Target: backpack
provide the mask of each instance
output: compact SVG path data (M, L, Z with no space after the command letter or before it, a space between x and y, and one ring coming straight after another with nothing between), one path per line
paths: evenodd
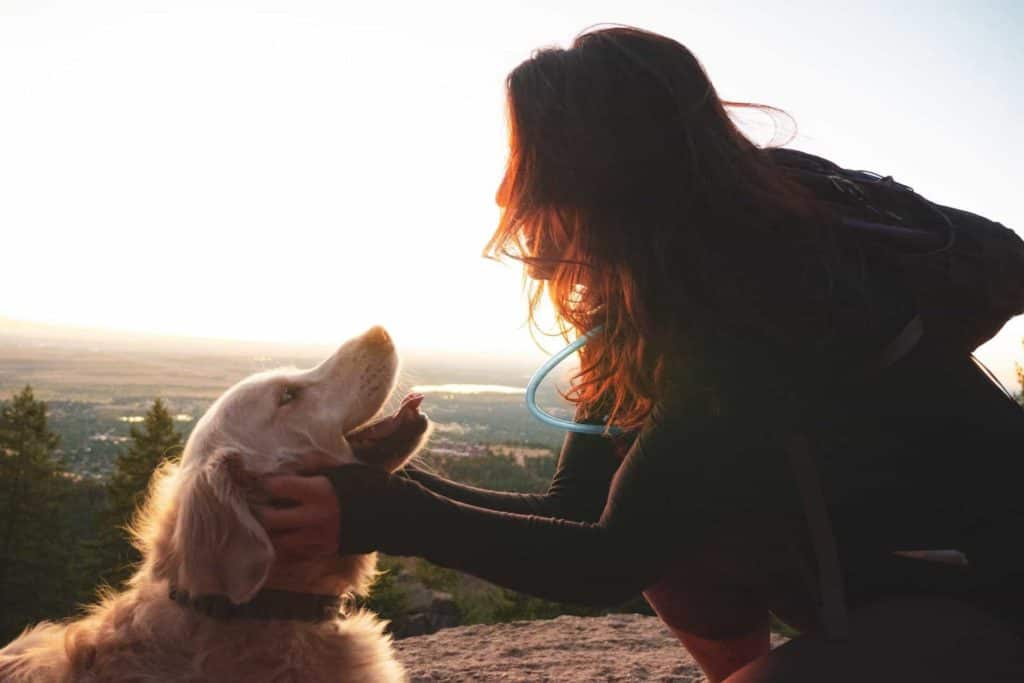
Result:
M1024 240L1003 225L967 211L935 204L892 178L867 171L844 169L826 159L795 150L772 148L767 151L774 162L812 191L817 199L832 205L843 229L854 230L866 241L876 246L875 254L903 275L901 279L910 292L916 313L880 356L878 367L888 367L910 352L927 333L930 343L951 352L968 354L995 335L1009 319L1024 312ZM807 521L816 568L819 615L827 640L842 640L848 637L849 626L841 564L812 449L804 433L790 434L785 447Z
M1006 226L976 214L931 202L906 185L869 171L845 169L823 158L793 149L769 148L770 158L839 214L841 229L856 231L863 242L876 245L875 253L903 278L918 314L884 354L883 366L890 364L906 353L926 334L931 342L952 351L968 354L994 336L1010 318L1024 313L1024 240Z

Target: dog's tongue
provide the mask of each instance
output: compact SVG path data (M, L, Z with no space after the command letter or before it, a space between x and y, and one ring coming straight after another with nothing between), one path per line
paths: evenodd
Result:
M393 415L371 423L346 435L347 440L354 448L368 443L381 441L407 432L411 436L417 436L421 433L426 419L419 409L424 397L420 394L409 394L403 400L399 409Z

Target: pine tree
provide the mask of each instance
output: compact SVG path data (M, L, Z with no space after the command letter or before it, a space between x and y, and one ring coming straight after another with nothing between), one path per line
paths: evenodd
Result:
M151 476L157 465L165 459L178 455L183 445L182 436L175 430L172 417L161 399L157 399L146 415L141 428L133 425L130 431L132 441L128 449L118 456L115 467L107 486L107 506L101 521L102 579L116 587L130 575L134 564L142 559L130 542L125 526L130 522L136 508L142 501Z
M55 455L60 439L48 429L45 403L36 400L30 386L26 387L8 402L0 403L0 642L4 642L30 623L51 616L65 608L66 593L63 589L69 540L61 527L60 502L69 485Z

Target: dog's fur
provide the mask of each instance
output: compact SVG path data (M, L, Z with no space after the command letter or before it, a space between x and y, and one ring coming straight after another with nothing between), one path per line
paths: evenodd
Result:
M221 396L195 426L180 462L166 462L153 477L145 505L138 511L131 530L144 560L122 593L109 592L81 618L67 623L40 623L0 651L0 679L6 683L34 681L248 681L404 681L403 667L394 659L383 623L366 610L320 623L276 620L218 620L172 602L167 595L171 584L194 595L224 595L237 605L250 600L264 585L320 594L365 594L375 575L376 555L340 556L326 560L274 565L275 553L267 534L248 506L260 497L259 477L267 474L312 472L324 467L357 461L344 436L377 414L394 387L399 360L384 330L376 328L342 346L332 357L311 371L271 371L245 379ZM422 437L387 465L391 470L400 466L423 441ZM299 392L290 402L284 393L289 387Z

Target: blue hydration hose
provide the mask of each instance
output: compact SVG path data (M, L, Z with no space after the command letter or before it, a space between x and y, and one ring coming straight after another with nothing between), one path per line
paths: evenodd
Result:
M526 387L526 405L531 414L542 422L553 427L584 434L593 434L600 435L608 433L613 435L621 433L621 429L616 427L606 427L605 425L583 424L555 417L541 409L536 402L537 389L550 372L569 356L573 354L591 338L602 330L602 326L597 326L588 331L554 355L539 368L531 378Z

